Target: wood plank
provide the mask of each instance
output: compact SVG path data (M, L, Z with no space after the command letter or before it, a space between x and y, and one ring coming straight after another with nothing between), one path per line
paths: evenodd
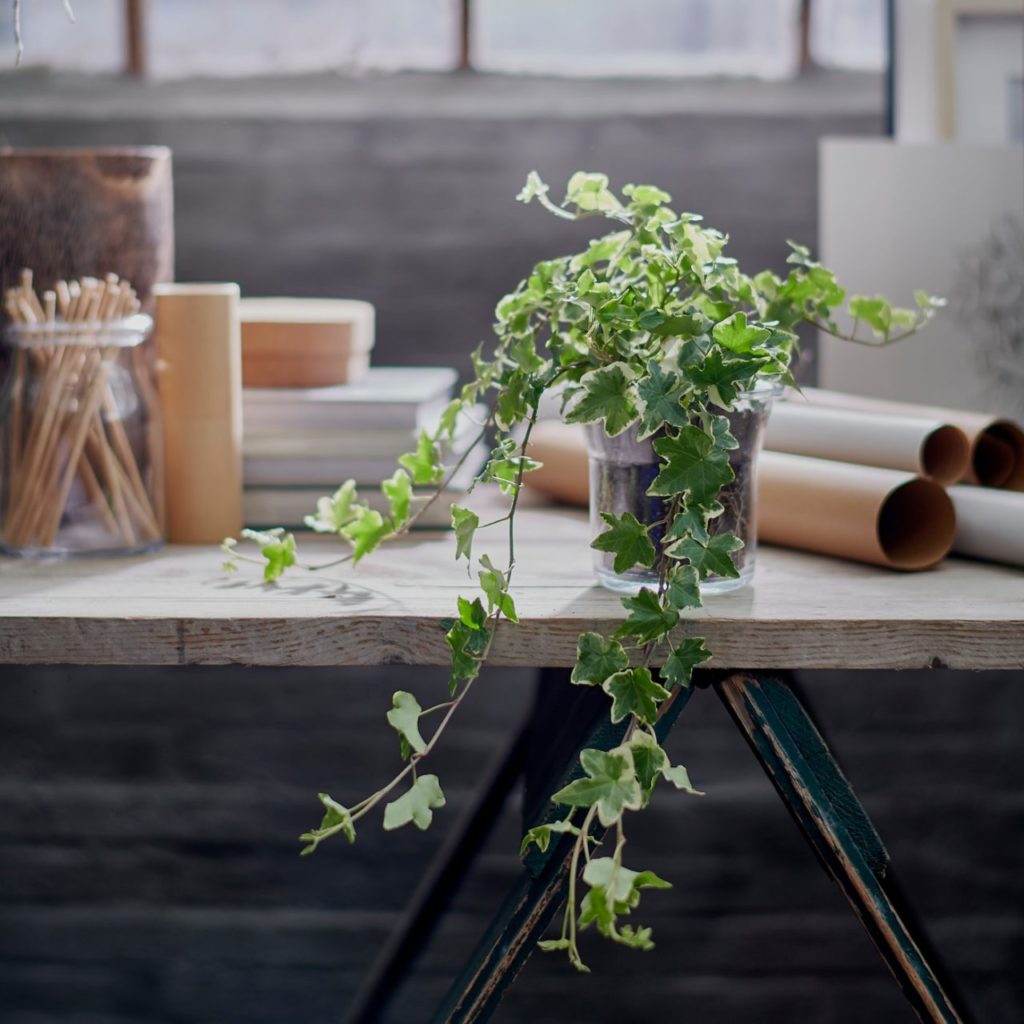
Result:
M261 583L257 566L246 566L234 578L222 574L220 553L214 548L173 546L143 558L58 561L0 560L0 663L349 665L447 663L441 620L452 614L457 594L473 592L464 564L455 564L452 534L424 532L385 546L358 566L345 566L314 574L294 572L272 587ZM706 608L687 615L679 635L704 635L715 656L712 667L876 669L937 667L1007 669L1024 667L1024 576L1018 570L953 559L929 573L905 574L766 546L760 551L755 586L707 600ZM570 665L581 630L609 630L622 615L617 597L595 585L590 570L589 533L584 515L531 507L521 513L513 591L522 621L519 627L501 624L491 660L495 665ZM304 536L299 545L309 561L326 561L342 550L332 541ZM506 537L500 527L479 538L476 548L504 558Z

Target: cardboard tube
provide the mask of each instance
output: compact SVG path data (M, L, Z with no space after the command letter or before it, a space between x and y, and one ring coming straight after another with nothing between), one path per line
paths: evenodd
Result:
M953 551L976 558L1024 567L1024 494L971 486L958 486L950 489L949 495L955 507L957 519L956 535Z
M951 500L939 484L907 473L768 451L762 453L758 468L758 533L763 541L904 570L926 569L940 562L953 545L956 518Z
M993 415L877 399L821 389L805 388L802 395L812 404L898 416L915 416L939 420L962 429L971 446L971 459L967 471L961 479L965 482L1016 491L1024 491L1024 431L1019 424Z
M532 431L527 455L543 463L542 467L524 476L527 486L559 501L572 505L587 507L589 503L589 468L584 429L580 424L566 424L556 420L542 420L537 423Z
M796 398L777 403L773 409L765 433L765 447L776 451L913 472L947 485L963 478L970 460L970 443L962 430L939 420L877 413L873 414L807 403Z
M174 284L155 286L156 336L159 363L159 390L163 412L167 536L170 542L199 544L218 543L226 536L237 534L242 525L242 445L241 356L238 313L239 287L235 284Z

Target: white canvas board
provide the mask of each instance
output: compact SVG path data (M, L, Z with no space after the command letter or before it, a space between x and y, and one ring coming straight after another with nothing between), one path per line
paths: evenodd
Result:
M823 139L820 151L820 258L852 293L883 294L898 305L911 305L917 288L948 298L948 307L919 335L883 349L873 350L821 336L819 350L819 381L824 387L884 398L922 402L995 413L1024 420L1024 148L951 144L900 145L889 140Z

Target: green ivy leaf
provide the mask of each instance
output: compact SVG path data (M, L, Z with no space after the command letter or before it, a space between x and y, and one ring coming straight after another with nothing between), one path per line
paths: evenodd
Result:
M392 532L390 522L385 520L378 511L367 508L362 508L357 518L345 526L341 532L344 537L349 540L353 547L353 562L357 563L366 555L376 549L384 538Z
M655 439L653 448L666 463L648 490L648 495L670 497L687 491L692 502L702 504L713 501L722 487L735 478L726 453L715 447L713 440L697 427L689 425L680 428L678 435Z
M400 466L407 470L416 485L430 485L440 482L444 474L444 469L439 460L438 446L425 430L421 430L418 436L416 452L401 455L398 460Z
M341 833L351 843L355 843L356 833L350 811L335 801L326 793L317 794L326 811L318 827L300 835L300 841L308 844L300 851L300 855L310 855L315 851L320 843L336 834Z
M680 540L689 535L701 541L706 541L708 537L708 523L710 519L721 515L725 509L717 500L706 504L698 504L690 502L675 516L664 536L662 543L666 546L670 541Z
M747 354L767 340L771 335L771 329L760 326L748 325L746 313L740 311L717 323L712 330L712 335L715 341L732 352L740 354Z
M604 682L603 689L614 699L610 717L613 724L631 716L646 724L652 725L656 719L660 703L669 697L669 691L653 680L650 670L645 667L625 669L613 675Z
M638 437L647 437L661 429L666 425L683 426L687 421L687 415L681 404L684 389L680 378L674 373L665 373L655 361L648 363L648 373L637 383L637 393L640 412L640 426Z
M688 687L691 682L693 670L698 665L710 659L712 655L706 647L702 638L687 638L681 643L674 647L660 670L661 677L670 685Z
M608 677L628 667L630 658L619 642L613 639L607 639L596 633L588 632L580 635L578 641L577 660L571 675L571 683L578 685L602 685Z
M460 414L466 404L462 398L454 398L446 407L438 421L437 437L446 437L450 439L454 438L456 431Z
M622 606L631 613L614 634L618 637L635 637L640 644L654 642L669 633L678 624L679 614L674 608L662 606L654 590L644 587L635 596L622 598Z
M700 593L698 573L692 565L680 565L672 569L668 577L665 597L668 604L678 610L701 607L702 602Z
M332 496L318 498L316 506L316 514L304 517L304 524L316 532L337 534L358 516L356 484L351 479L344 482Z
M483 630L486 626L488 615L479 598L475 598L472 602L463 597L459 596L458 603L460 622L472 630Z
M449 682L449 692L454 695L460 683L469 682L479 675L481 660L486 652L490 634L489 630L472 625L468 625L461 620L448 623L445 638L452 652Z
M456 540L456 559L464 557L471 562L471 551L475 532L479 525L479 518L477 514L469 509L453 504L451 508L451 518Z
M688 371L688 376L691 382L709 393L712 401L723 407L730 407L735 400L741 388L748 385L759 368L759 363L744 359L725 359L720 349L714 348L709 352L700 365L691 367Z
M713 416L711 423L712 429L711 433L716 447L723 450L736 450L739 446L739 442L731 432L729 419L724 416Z
M287 533L281 528L266 531L243 530L241 536L260 545L261 553L265 560L263 578L265 582L272 582L279 578L287 568L296 564L296 542L293 534Z
M480 563L484 568L479 573L480 586L488 600L489 610L499 609L502 615L514 624L519 621L513 600L507 589L507 580L505 574L493 566L485 555L480 559Z
M618 863L611 857L592 858L586 865L583 876L584 882L591 887L603 889L612 904L623 904L627 907L634 907L639 900L639 891L646 888L665 889L672 888L671 884L651 871L635 872Z
M589 422L604 421L607 433L612 437L622 433L636 418L636 409L631 395L632 371L623 363L614 363L589 372L582 377L580 382L586 391L565 415L566 422Z
M584 749L580 754L580 763L588 777L575 780L554 794L551 799L556 804L571 806L597 806L598 818L605 827L611 826L626 809L636 810L641 806L642 796L628 748L621 747L609 752L591 748Z
M704 792L695 789L692 785L686 768L680 765L663 768L662 774L664 778L678 789L696 796L704 796Z
M437 776L433 774L419 776L405 794L396 800L385 804L383 827L385 831L390 831L413 822L419 829L424 830L430 826L433 816L433 810L444 807L446 802Z
M591 212L613 212L621 209L621 204L608 187L608 176L599 173L577 172L568 181L565 204L574 203L580 211Z
M705 543L691 537L673 544L667 552L671 557L685 559L698 571L701 579L716 575L727 578L739 578L739 573L731 557L731 553L742 548L744 542L732 534L724 533L710 537Z
M643 730L637 730L629 742L637 778L644 795L644 805L648 802L658 779L669 763L668 757L653 735Z
M407 760L411 752L422 754L426 748L426 744L419 731L419 718L422 713L422 709L414 695L405 691L396 691L393 696L393 706L386 716L387 720L400 735L402 759Z
M619 516L602 511L601 516L609 528L592 542L591 548L615 554L613 568L616 573L622 573L637 565L651 567L654 563L656 552L645 525L640 523L632 513L627 512Z
M412 494L412 480L404 469L398 469L389 479L384 481L381 486L382 491L389 501L391 517L394 529L399 529L409 520Z
M531 845L536 845L541 853L547 852L552 836L558 834L571 834L577 837L580 833L580 829L567 821L563 820L536 826L528 830L523 838L520 849L520 858L525 857Z
M868 324L877 335L884 337L888 335L892 324L892 308L889 302L881 297L870 298L863 296L852 296L849 302L848 311L851 316Z

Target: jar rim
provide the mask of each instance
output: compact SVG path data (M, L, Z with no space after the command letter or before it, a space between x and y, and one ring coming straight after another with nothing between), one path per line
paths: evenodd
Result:
M82 321L68 322L7 323L3 331L3 343L15 348L41 348L68 345L93 346L99 348L132 348L141 343L149 333L153 323L152 316L139 313L115 321L93 322Z

